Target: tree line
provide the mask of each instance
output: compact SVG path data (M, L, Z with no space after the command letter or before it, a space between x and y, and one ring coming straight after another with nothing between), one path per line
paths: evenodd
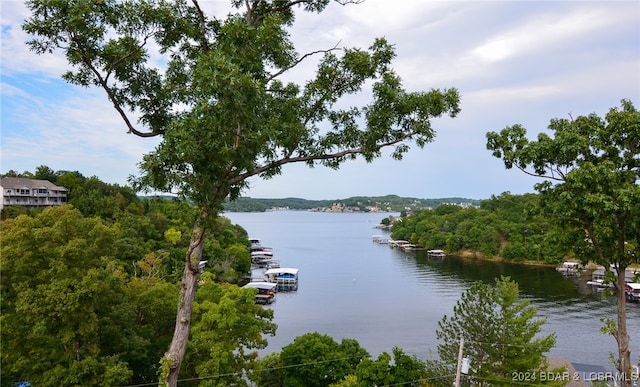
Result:
M329 208L335 204L340 204L344 206L364 212L369 212L372 208L376 208L381 211L390 212L403 212L412 211L439 206L443 204L462 204L470 206L478 206L481 201L476 199L454 198L419 199L420 198L402 197L395 195L386 195L384 196L375 196L371 197L363 196L352 197L343 199L325 200L310 200L299 198L283 198L279 199L240 197L234 201L227 201L224 206L225 211L236 212L263 212L273 208L285 208L293 210L308 210L325 208Z
M547 264L556 264L567 258L575 259L577 252L572 249L572 239L577 236L545 214L541 207L539 194L514 195L506 192L481 201L479 207L463 207L455 205L442 205L432 209L420 210L396 219L393 224L391 237L395 239L406 240L430 249L441 249L453 253L491 259L497 258L515 262L532 261Z

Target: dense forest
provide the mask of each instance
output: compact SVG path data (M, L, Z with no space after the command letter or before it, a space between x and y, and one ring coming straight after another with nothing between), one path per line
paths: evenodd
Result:
M68 204L56 207L33 209L6 206L2 212L1 288L3 310L1 338L2 350L1 384L12 387L16 381L29 381L33 386L88 385L126 385L158 381L159 362L172 339L184 255L189 244L194 208L183 201L154 198L139 198L130 187L104 183L96 177L88 178L76 171L53 171L46 167L39 167L34 174L9 173L3 176L25 177L49 180L68 189ZM253 291L235 286L250 269L249 241L245 230L222 217L216 220L214 236L207 239L203 258L207 261L201 280L194 313L194 329L183 377L190 378L211 366L198 359L212 351L227 352L246 347L247 354L237 354L215 365L216 373L225 373L239 368L256 357L249 351L267 344L262 335L272 334L276 328L271 322L272 312L254 304ZM233 323L221 320L214 323L206 316L221 315L244 321L244 326L229 330Z
M535 194L515 195L504 193L480 202L479 208L473 207L464 208L456 205L442 205L432 209L422 210L400 218L392 226L392 238L406 240L430 249L443 249L451 253L488 258L500 258L511 261L533 261L555 265L567 256L575 256L576 252L569 248L576 245L573 241L581 236L564 229L545 214L539 203L539 195Z
M328 209L335 205L339 205L352 211L356 211L369 212L373 211L394 212L409 212L423 209L432 208L445 204L455 204L469 206L479 206L480 200L475 199L455 198L422 199L406 197L402 197L395 195L385 195L387 196L363 197L365 196L352 197L344 199L324 200L310 200L298 198L271 199L261 198L241 197L234 201L225 203L225 211L234 212L261 212L273 209L308 210L317 210Z

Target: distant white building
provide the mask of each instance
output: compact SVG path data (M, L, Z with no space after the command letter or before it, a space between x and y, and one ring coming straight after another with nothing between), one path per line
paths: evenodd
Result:
M67 189L56 185L46 180L42 180L23 178L8 177L0 179L0 210L6 206L41 207L55 206L67 203Z

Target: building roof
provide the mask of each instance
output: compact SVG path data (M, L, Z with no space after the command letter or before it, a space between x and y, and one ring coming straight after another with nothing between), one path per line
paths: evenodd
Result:
M9 177L5 177L0 179L0 187L7 189L22 189L26 188L33 189L44 189L60 191L67 191L67 189L63 187L54 184L47 180L32 179L26 178Z
M577 370L576 369L569 359L561 357L556 358L554 357L547 358L549 373L552 370L563 367L566 367L566 371L557 375L551 374L551 378L554 378L566 382L565 387L586 387L587 385L584 380L578 378Z
M299 269L295 268L273 268L268 270L263 274L267 275L274 274L288 274L297 275L299 271Z
M250 282L245 285L242 287L248 288L269 289L269 290L274 288L278 285L276 283L268 282Z

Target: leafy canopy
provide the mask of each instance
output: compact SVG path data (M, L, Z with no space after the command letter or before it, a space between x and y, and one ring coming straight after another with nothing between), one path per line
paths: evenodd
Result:
M571 119L552 119L548 127L554 134L553 138L542 131L534 142L526 137L526 129L519 125L505 128L499 133L493 132L487 133L487 148L492 151L494 156L502 158L507 168L515 167L528 174L544 178L535 188L542 193L543 203L556 220L583 232L575 241L584 260L592 259L608 267L611 263L623 269L638 260L637 251L640 233L640 189L638 183L640 176L640 113L629 100L622 100L620 108L611 108L605 118L592 114Z
M553 138L545 133L538 134L536 142L526 138L526 131L520 124L505 128L499 133L493 132L487 133L487 147L495 156L503 159L506 168L515 167L528 174L544 178L543 182L536 185L546 208L553 218L570 229L573 239L574 250L579 252L583 261L592 260L615 272L617 279L613 282L617 295L617 323L607 322L605 330L613 334L618 344L618 369L627 376L623 386L628 386L631 365L629 339L626 324L626 312L624 291L626 268L639 262L638 245L640 241L640 164L640 113L630 100L621 100L621 108L611 108L603 119L595 114L571 119L552 119L548 127L554 134Z
M232 1L232 6L245 12L230 13L225 19L207 15L197 2L152 0L122 1L117 0L60 2L32 0L27 3L33 14L24 24L24 29L35 36L28 45L39 54L61 49L72 67L63 77L73 84L102 87L132 134L145 137L161 135L163 139L154 151L146 155L140 166L144 174L136 181L137 187L177 192L191 199L205 214L218 211L225 199L237 197L249 177L259 175L266 178L281 173L283 165L295 162L338 168L341 163L360 154L368 161L380 156L382 147L393 147L392 157L400 159L409 148L406 142L412 140L421 148L436 136L429 119L447 114L454 118L459 111L459 93L454 89L408 92L390 65L395 53L392 45L384 39L377 39L366 49L333 47L303 54L296 52L288 30L295 20L296 6L310 12L320 12L329 4L329 0L285 1ZM285 80L287 73L303 62L319 56L316 72L308 81L298 83ZM347 106L342 98L360 92L370 84L372 100L362 106Z

